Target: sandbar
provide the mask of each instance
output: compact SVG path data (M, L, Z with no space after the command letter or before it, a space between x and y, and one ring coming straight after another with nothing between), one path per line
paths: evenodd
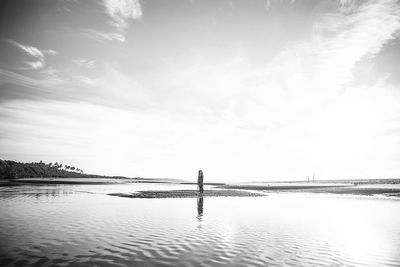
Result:
M223 189L221 190L207 190L203 193L199 193L195 190L177 190L155 191L141 191L133 193L113 193L108 195L115 196L131 198L187 198L210 197L254 197L265 196L265 194L260 193L243 191L239 190L231 190Z

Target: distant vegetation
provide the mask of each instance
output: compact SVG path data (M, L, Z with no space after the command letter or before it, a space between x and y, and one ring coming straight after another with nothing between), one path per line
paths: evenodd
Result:
M8 179L27 178L50 177L76 178L80 177L84 178L105 177L105 176L94 175L88 174L84 174L83 170L72 166L60 164L58 162L54 163L49 163L47 164L41 161L40 162L24 163L8 160L0 160L0 179Z

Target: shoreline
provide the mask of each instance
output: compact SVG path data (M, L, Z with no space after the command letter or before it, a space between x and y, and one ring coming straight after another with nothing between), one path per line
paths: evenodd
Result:
M327 181L323 182L317 181L313 183L303 182L267 182L235 184L213 183L204 183L210 187L213 189L204 191L203 197L236 196L253 196L264 195L267 193L278 193L282 192L287 193L293 192L314 193L322 193L342 195L355 195L372 196L376 195L396 197L400 197L400 180L396 179L368 181L372 182L367 184L367 180L363 182L349 183L349 180L339 181ZM178 182L167 179L125 178L60 178L30 178L8 179L0 179L0 187L13 186L36 185L124 185L144 183L147 184L193 185L195 189L196 183L190 182ZM136 198L177 198L200 197L196 190L165 190L167 191L141 191L135 194L131 194L115 193L110 195L123 197Z

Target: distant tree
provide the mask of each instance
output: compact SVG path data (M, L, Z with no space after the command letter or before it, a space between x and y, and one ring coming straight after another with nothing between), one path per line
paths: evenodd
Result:
M10 162L6 162L6 167L4 171L4 178L11 179L19 178L18 173L18 164L15 162L8 161Z
M83 171L79 168L67 165L65 165L63 170L63 165L57 162L48 164L41 161L39 162L23 163L7 160L0 160L0 179L14 179L18 178L39 177L99 177L103 177L96 175L88 175L83 173Z

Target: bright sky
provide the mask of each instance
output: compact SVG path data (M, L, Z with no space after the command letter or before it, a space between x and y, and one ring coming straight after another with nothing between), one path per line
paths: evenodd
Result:
M262 0L106 0L102 1L54 0L13 0L1 2L0 21L0 158L21 161L58 162L79 167L88 173L115 175L196 179L198 169L204 169L205 181L256 181L305 179L315 171L316 179L400 177L400 2L391 0L367 1L342 0L338 1Z

